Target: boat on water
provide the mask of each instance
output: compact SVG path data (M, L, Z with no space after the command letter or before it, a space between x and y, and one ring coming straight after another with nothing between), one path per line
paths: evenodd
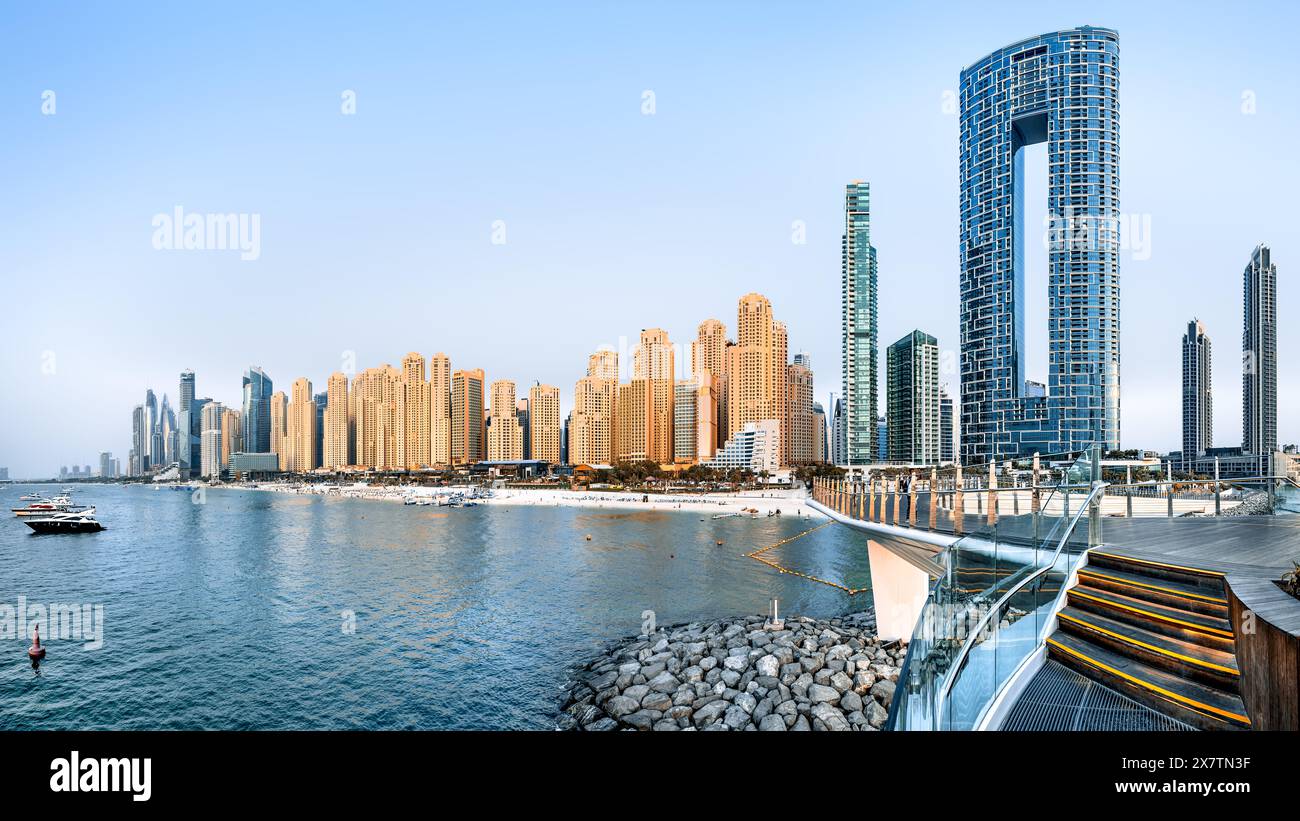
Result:
M94 507L76 512L64 512L54 513L44 517L28 518L24 522L37 534L78 533L97 532L106 529L93 517Z
M44 499L30 504L25 507L10 509L19 518L47 515L53 513L76 513L94 509L87 506L74 505L68 496L60 496L52 499Z
M46 498L37 493L30 493L21 496L19 501L28 502L40 501Z

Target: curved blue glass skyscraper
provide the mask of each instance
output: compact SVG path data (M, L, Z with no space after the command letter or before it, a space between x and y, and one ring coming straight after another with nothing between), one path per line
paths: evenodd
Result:
M961 457L967 463L1081 448L1095 441L1110 449L1119 447L1119 167L1118 34L1113 30L1084 26L1027 39L998 50L963 70L960 77ZM1024 245L1026 236L1048 244L1049 371L1046 397L1026 396L1024 364ZM1047 145L1049 227L1025 227L1023 209L1023 148L1044 141Z

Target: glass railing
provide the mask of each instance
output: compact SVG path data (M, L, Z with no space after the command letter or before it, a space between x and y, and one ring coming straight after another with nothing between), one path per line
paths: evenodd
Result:
M1057 602L1074 567L1088 547L1100 542L1100 523L1095 503L1100 497L1100 449L1091 446L1059 469L1058 483L1023 514L989 516L938 557L945 572L933 584L912 637L891 708L889 728L904 730L945 730L974 729L1009 680L1042 643ZM1005 506L1005 500L994 497L997 512Z

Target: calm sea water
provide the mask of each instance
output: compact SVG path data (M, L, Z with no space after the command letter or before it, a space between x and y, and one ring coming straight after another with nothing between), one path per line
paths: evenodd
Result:
M205 504L194 504L188 492L107 486L80 488L74 498L97 505L106 532L37 537L16 517L0 521L0 605L68 603L104 606L103 648L87 651L81 641L47 640L48 658L34 671L25 654L31 634L0 641L0 728L144 729L469 728L547 728L567 667L610 639L639 632L642 610L653 609L660 624L766 611L769 599L779 597L785 611L825 617L866 608L871 600L776 572L742 554L812 527L808 518L722 519L686 512L595 511L556 507L480 507L446 511L384 502L221 490L208 491ZM788 566L859 588L869 583L865 545L858 536L832 525L772 552ZM6 517L28 486L0 487ZM346 610L355 614L355 632L345 631Z

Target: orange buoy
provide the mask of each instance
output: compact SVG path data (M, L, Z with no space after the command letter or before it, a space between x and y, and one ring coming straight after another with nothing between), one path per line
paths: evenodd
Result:
M28 649L28 654L31 659L40 659L45 657L46 653L46 649L40 645L39 634L39 625L34 625L34 636L33 643Z
M592 540L592 536L589 534L588 533L585 537L586 542L587 541L591 541Z

